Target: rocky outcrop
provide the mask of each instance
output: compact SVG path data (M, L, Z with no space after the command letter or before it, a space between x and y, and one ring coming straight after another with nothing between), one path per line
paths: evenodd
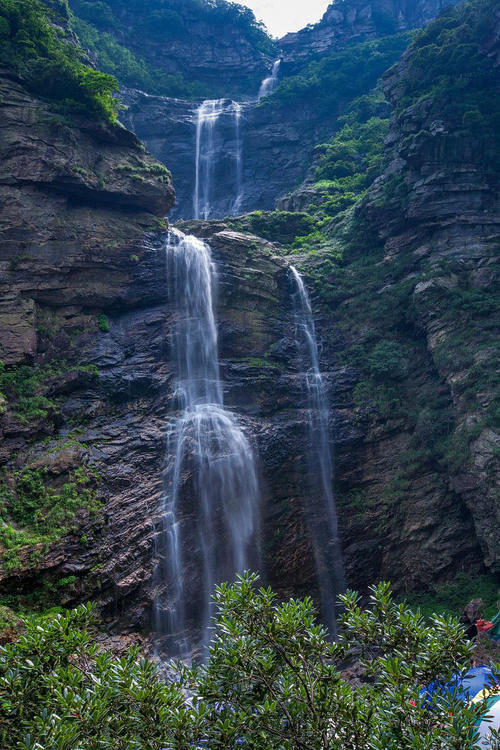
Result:
M320 22L310 25L295 33L289 33L279 41L284 68L287 73L296 71L309 60L336 51L339 47L355 40L359 41L387 34L404 31L425 26L439 14L443 8L455 4L456 0L352 0L348 1L331 2Z

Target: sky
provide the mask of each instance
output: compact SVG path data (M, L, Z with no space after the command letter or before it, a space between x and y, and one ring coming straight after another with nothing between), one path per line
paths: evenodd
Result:
M257 19L263 21L272 36L281 37L291 31L296 31L310 23L317 22L321 17L332 0L239 0L253 10Z

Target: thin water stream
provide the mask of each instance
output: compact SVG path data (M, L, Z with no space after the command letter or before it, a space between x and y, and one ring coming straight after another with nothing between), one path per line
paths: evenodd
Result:
M333 635L336 631L335 607L338 595L344 592L346 586L344 568L338 534L338 521L333 487L334 471L329 421L330 411L323 377L320 366L318 345L314 320L310 300L302 278L296 267L290 267L294 287L293 298L295 325L295 342L305 380L307 400L309 443L309 477L312 502L306 503L307 515L314 552L321 604L322 619Z

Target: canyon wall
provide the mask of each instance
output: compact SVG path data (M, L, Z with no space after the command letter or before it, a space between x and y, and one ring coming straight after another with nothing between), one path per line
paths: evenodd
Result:
M362 589L384 576L402 593L452 579L457 572L498 574L498 435L496 429L495 335L498 329L498 155L488 113L448 110L434 96L408 95L409 55L385 79L385 91L394 108L387 145L385 170L360 202L332 223L318 248L290 251L289 238L270 228L271 241L254 236L235 220L181 223L181 228L210 242L219 277L220 359L227 407L238 414L245 433L257 450L262 482L263 575L282 595L318 595L307 511L318 503L307 479L308 425L306 386L295 346L289 264L302 271L312 296L320 343L320 361L331 406L330 429L336 464L335 484L348 584ZM155 537L158 529L168 421L175 399L175 367L171 336L177 314L168 295L165 216L175 201L170 175L126 128L77 115L62 114L31 94L12 72L2 71L1 173L0 436L3 565L0 586L3 601L18 609L97 600L111 629L148 628L154 595ZM129 91L129 114L145 129L151 150L169 161L192 161L193 138L185 139L189 106ZM495 15L481 41L483 58L497 70L500 20ZM295 170L304 145L290 125L291 147L281 152ZM157 133L157 106L176 112L164 141ZM286 172L271 138L262 148L274 170ZM272 126L262 105L247 117L263 117L255 135ZM264 177L248 173L248 184L262 197ZM192 504L188 498L180 523L189 523ZM280 174L271 190L281 190Z

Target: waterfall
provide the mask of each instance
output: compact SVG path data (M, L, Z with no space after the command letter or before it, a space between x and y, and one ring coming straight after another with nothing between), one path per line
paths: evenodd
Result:
M234 215L239 212L243 197L243 168L242 155L243 145L241 133L242 105L231 100L221 99L219 100L206 100L196 109L195 184L193 198L193 218L207 220L214 217L214 213L221 215ZM216 188L219 183L224 183L226 196L236 196L232 202L223 196L217 195ZM229 130L232 141L227 142L226 131L222 126L228 118L230 122ZM215 211L216 200L222 204L219 210Z
M281 63L280 58L274 62L271 75L263 80L261 84L258 96L258 100L259 100L271 94L278 84L279 80L279 71Z
M310 490L312 494L311 502L307 504L306 510L313 546L320 594L322 618L332 633L336 633L335 603L338 595L345 590L345 576L339 539L337 517L333 487L333 464L331 446L329 436L329 408L324 381L320 368L318 347L312 310L308 294L302 279L296 268L291 266L292 277L295 289L293 296L295 327L295 340L302 371L304 372L307 397L309 443L309 474L311 482Z
M236 216L240 214L243 197L243 169L242 146L241 126L242 108L240 104L234 102L235 120L236 152L236 197L232 207L231 214Z
M185 655L198 645L207 649L212 611L211 598L216 583L234 580L237 573L259 566L259 484L253 450L233 414L224 408L222 384L219 373L215 303L216 273L209 246L197 238L171 230L166 245L168 276L171 281L170 295L176 312L173 348L177 355L176 412L168 429L160 528L156 552L157 565L155 573L155 626L161 648L172 654Z

